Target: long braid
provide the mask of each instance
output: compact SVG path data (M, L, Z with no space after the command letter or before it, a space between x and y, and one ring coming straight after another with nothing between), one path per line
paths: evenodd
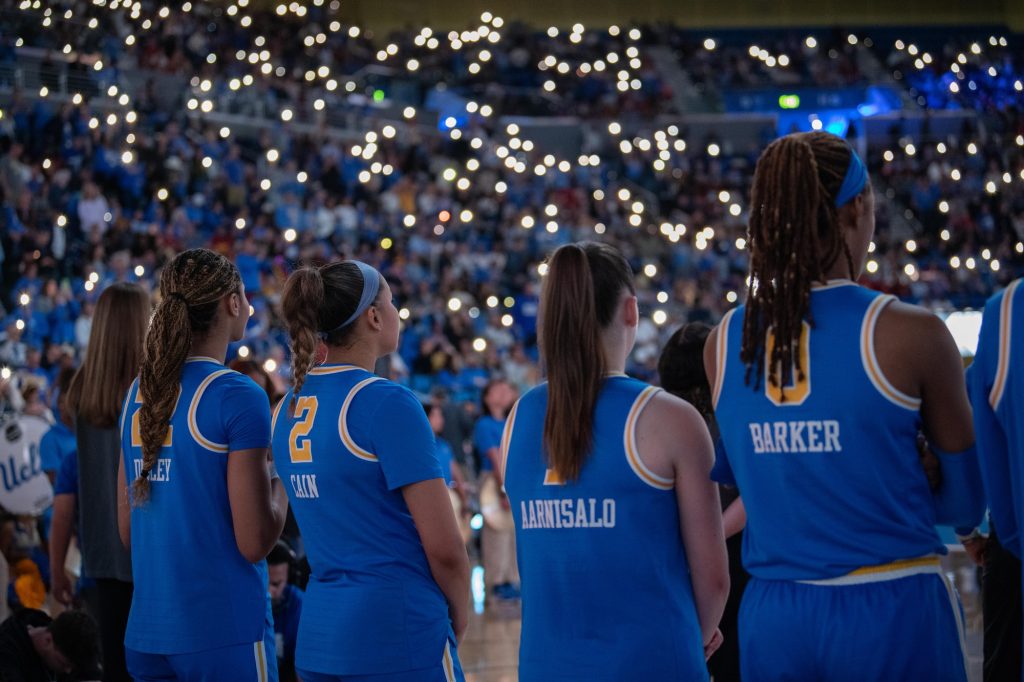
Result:
M806 378L800 359L800 343L803 321L814 324L810 309L811 283L825 280L825 274L841 255L845 257L851 278L855 275L852 256L840 230L835 200L850 161L850 149L844 141L830 134L814 132L783 137L768 146L757 163L751 195L752 208L748 236L751 252L747 308L743 328L741 360L747 365L745 382L758 390L765 367L765 346L769 329L775 340L768 361L770 385L779 388L784 401L784 373L792 365L798 381Z
M169 423L178 399L180 378L194 339L205 335L213 324L220 300L226 295L240 290L241 280L237 268L225 257L205 249L195 249L181 253L165 267L160 278L161 301L154 313L145 341L140 376L139 393L143 401L139 411L139 420L143 459L141 474L132 484L133 504L140 505L148 499L150 490L149 475L155 466L169 429Z

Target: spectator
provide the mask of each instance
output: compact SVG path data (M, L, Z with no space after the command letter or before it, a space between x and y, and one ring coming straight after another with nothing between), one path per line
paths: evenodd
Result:
M295 563L295 554L284 541L279 541L267 557L269 577L269 589L273 615L279 678L280 682L292 682L296 679L295 670L295 650L302 605L305 594L303 590L290 582Z
M100 664L100 642L96 624L88 614L78 611L66 611L53 620L44 612L32 609L25 609L6 619L0 626L0 680L15 682L48 682L58 675L63 679L98 682L103 674Z
M121 445L118 423L127 390L139 372L143 340L150 315L150 298L143 288L134 284L115 284L104 291L99 298L85 361L73 379L68 393L67 404L74 417L79 468L78 517L84 574L96 580L99 610L97 614L103 645L106 681L130 681L125 666L124 636L133 593L130 556L121 543L117 530L117 474Z

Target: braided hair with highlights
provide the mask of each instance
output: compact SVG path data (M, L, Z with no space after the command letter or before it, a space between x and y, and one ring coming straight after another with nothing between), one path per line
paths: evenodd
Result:
M193 249L181 253L165 266L161 274L159 288L162 298L153 315L145 341L140 376L139 394L143 400L139 415L143 460L141 473L132 485L133 504L141 505L148 499L150 490L149 475L155 465L169 429L169 425L178 397L181 374L194 340L207 334L213 325L221 299L230 293L241 293L241 277L235 265L225 257L207 249Z

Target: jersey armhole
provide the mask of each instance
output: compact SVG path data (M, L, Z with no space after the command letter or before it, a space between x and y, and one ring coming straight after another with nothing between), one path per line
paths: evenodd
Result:
M365 461L378 462L378 457L371 452L359 446L354 440L347 425L348 412L357 393L374 382L381 381L381 377L372 376L359 382L351 389L343 402L339 415L338 424L339 435L345 448L354 456Z
M719 325L716 340L715 375L714 387L712 397L712 407L716 409L720 397L725 378L728 348L728 340L730 321L737 308L732 308L723 317Z
M1005 392L1010 366L1010 358L1012 346L1011 339L1012 331L1013 303L1014 295L1021 280L1015 280L1006 289L1001 302L999 320L999 336L998 357L995 378L989 397L989 403L993 410L997 409Z
M640 480L654 488L665 491L674 489L674 480L659 475L649 469L640 456L636 441L636 427L640 416L644 409L653 397L663 389L650 386L643 390L635 400L628 414L624 431L624 447L628 464Z
M922 403L921 399L910 396L896 388L885 376L877 359L875 348L875 333L878 320L886 306L897 299L891 295L880 295L869 305L862 322L860 338L860 349L863 368L867 376L880 395L893 404L908 410L918 412Z
M215 380L222 376L237 373L229 369L221 369L213 372L204 379L196 390L191 401L188 412L188 426L190 434L196 443L203 448L217 453L224 454L228 453L228 445L214 442L203 435L199 428L197 414L199 405L205 392Z
M505 486L508 454L511 443L515 421L518 409L521 399L515 402L509 414L504 427L499 449L500 469L499 473L502 481L502 491L505 492Z

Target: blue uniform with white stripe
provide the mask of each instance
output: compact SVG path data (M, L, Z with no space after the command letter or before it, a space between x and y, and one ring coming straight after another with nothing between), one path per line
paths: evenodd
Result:
M649 682L708 679L700 630L680 528L674 483L651 472L638 457L634 429L642 409L659 389L623 375L607 377L598 398L594 418L594 445L577 481L563 485L547 467L541 443L547 403L546 383L525 394L510 415L503 445L505 486L514 516L521 579L523 616L518 678L523 682L643 680Z
M1001 544L1016 557L1021 557L1021 528L1024 523L1024 392L1024 294L1019 278L988 301L985 308L976 355L967 375L969 392L972 404L979 458L992 521Z
M352 365L325 365L310 371L291 413L292 392L285 395L274 414L273 445L275 464L284 481L312 570L299 626L296 667L303 680L445 681L462 680L446 600L431 573L428 560L401 489L410 484L443 477L434 449L435 438L420 402L406 389Z
M237 548L227 488L228 453L270 446L270 411L267 396L252 380L209 358L191 358L184 364L178 399L164 445L150 474L150 497L146 503L131 510L131 541L134 593L125 639L129 671L136 680L196 680L263 681L276 679L276 660L265 561L254 564L246 560ZM142 403L137 380L130 388L121 417L122 448L129 485L142 469L142 453L138 414Z
M884 378L874 352L874 330L881 312L894 299L843 280L813 288L809 304L815 327L805 323L800 352L804 379L788 376L784 396L762 376L759 388L746 384L746 367L740 359L744 305L725 315L718 334L715 412L725 447L712 475L719 481L738 485L747 511L743 550L744 566L752 577L739 612L741 657L744 680L966 680L959 601L942 576L937 555L945 551L935 529L935 505L915 445L920 426L920 399L903 394Z

